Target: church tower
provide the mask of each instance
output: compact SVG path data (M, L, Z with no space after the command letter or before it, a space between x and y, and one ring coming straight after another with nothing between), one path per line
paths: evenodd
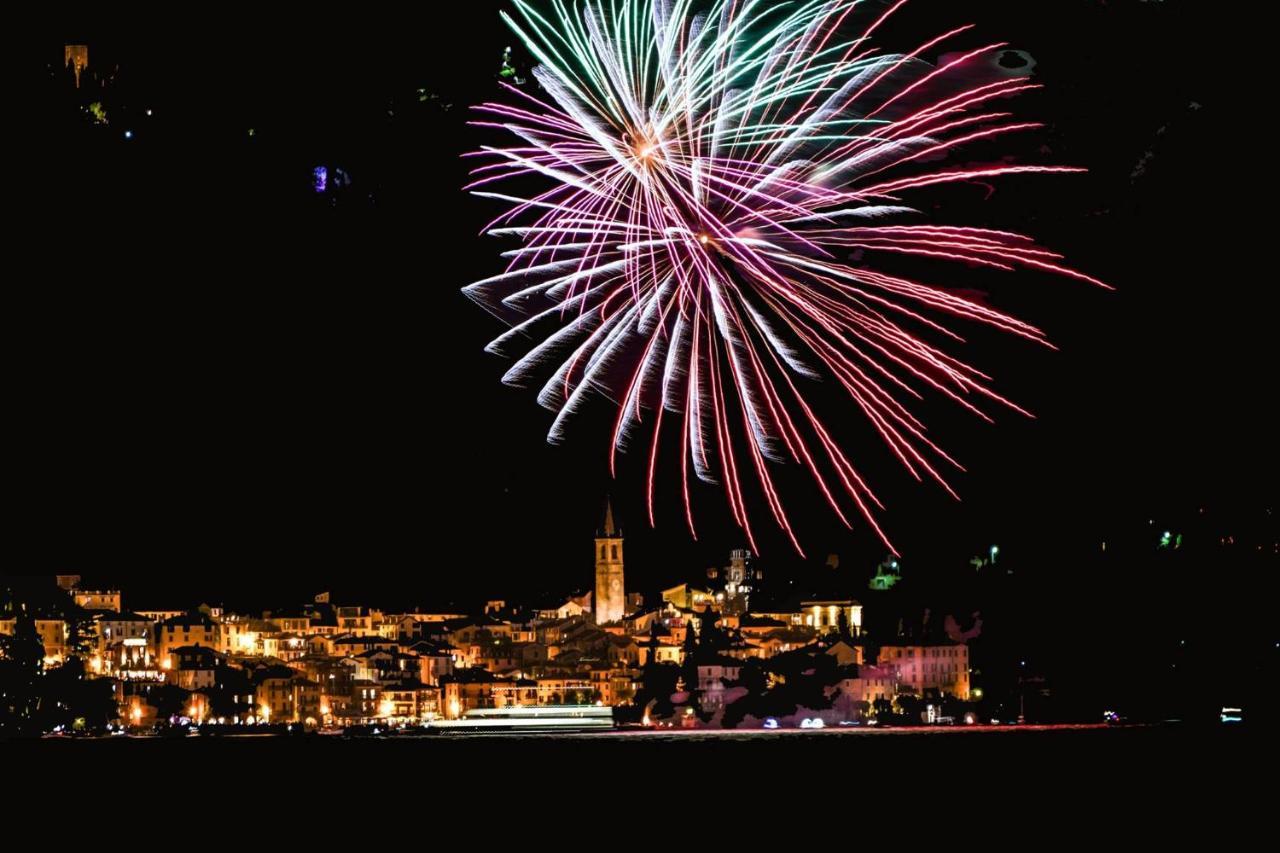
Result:
M596 582L594 598L594 609L596 624L603 624L620 621L625 615L626 603L624 572L623 537L615 524L611 501L607 507L604 524L596 539Z

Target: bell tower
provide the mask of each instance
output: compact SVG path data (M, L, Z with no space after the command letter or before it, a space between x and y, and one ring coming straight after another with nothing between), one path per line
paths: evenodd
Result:
M626 600L624 570L623 535L616 525L610 500L607 507L604 525L597 535L595 544L596 566L596 580L594 600L595 621L598 625L619 621L625 616Z

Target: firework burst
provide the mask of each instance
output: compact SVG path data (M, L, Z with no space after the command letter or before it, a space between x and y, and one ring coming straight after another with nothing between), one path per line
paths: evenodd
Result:
M520 240L504 273L466 287L467 294L513 326L488 349L516 359L503 381L516 386L542 385L538 402L556 413L549 439L562 440L568 420L594 394L618 406L609 457L635 443L647 452L649 522L663 430L679 430L685 519L696 537L690 477L722 485L733 517L756 546L743 481L752 477L778 527L802 550L770 470L773 463L801 465L846 527L859 515L892 548L874 513L883 506L805 395L817 380L838 384L902 465L918 480L931 479L955 495L943 472L960 467L929 435L910 407L927 392L944 396L984 420L991 406L1023 411L991 389L989 377L939 347L962 339L944 323L965 320L1048 345L1040 329L949 290L876 269L876 257L914 256L1000 270L1036 269L1102 285L1019 233L921 222L911 200L932 186L1019 174L1081 172L1069 167L1010 165L948 167L944 162L959 147L1037 129L999 106L1035 86L1026 78L999 73L992 59L1005 45L991 44L928 61L972 29L952 29L907 54L883 52L873 42L878 29L906 4L824 0L784 3L735 0L554 0L541 4L513 0L515 14L503 16L537 60L538 94L508 86L511 102L481 104L478 125L503 129L521 140L511 148L484 147L469 191L511 205L486 231ZM522 188L499 193L497 184L512 181Z

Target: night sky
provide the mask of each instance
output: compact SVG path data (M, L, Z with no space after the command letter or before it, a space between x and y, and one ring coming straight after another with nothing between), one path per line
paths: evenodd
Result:
M395 588L425 604L587 586L591 577L590 541L610 492L628 534L628 579L642 589L701 572L742 544L714 488L696 495L701 540L690 541L668 481L656 531L643 526L639 465L633 459L612 484L606 470L607 441L589 413L571 443L553 449L543 441L550 419L529 394L501 386L504 363L481 350L500 327L459 293L461 286L500 270L499 242L475 236L495 207L462 195L462 153L493 138L464 127L467 103L496 94L496 73L506 44L492 0L271 20L226 12L200 23L176 22L161 36L136 21L79 19L30 42L33 80L59 61L63 41L90 42L94 64L117 65L134 104L132 143L90 134L50 108L36 115L37 176L44 186L37 268L11 282L10 463L16 512L9 517L37 568L76 570L148 588L147 598L206 596L261 600L303 597L328 586L389 597ZM1028 230L1118 292L1034 275L979 280L997 304L1048 330L1060 352L976 334L966 352L1038 420L1007 416L986 428L943 406L926 409L936 434L970 471L954 480L963 503L911 480L874 441L855 443L855 456L889 507L883 518L911 573L943 579L993 542L1036 581L1037 595L1079 599L1101 588L1086 560L1108 536L1142 537L1210 510L1225 523L1265 528L1277 477L1272 285L1253 248L1263 220L1246 210L1256 191L1238 135L1240 59L1214 68L1199 60L1213 4L1067 0L919 3L885 39L912 47L963 18L1032 55L1047 92L1023 100L1020 113L1049 123L1044 135L1010 143L1022 159L1090 166L1091 175L1005 181L990 199L977 187L945 196L951 220ZM812 564L838 552L845 567L871 570L885 550L863 527L843 532L802 483L787 493ZM344 168L353 184L334 206L308 192L313 166ZM788 577L801 562L769 528L760 510L764 562L775 576ZM1162 577L1177 601L1196 597L1203 576ZM1104 585L1135 590L1152 580L1117 568Z

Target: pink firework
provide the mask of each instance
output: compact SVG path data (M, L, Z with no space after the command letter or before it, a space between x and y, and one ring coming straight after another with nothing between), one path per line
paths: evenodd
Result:
M1102 285L1019 233L956 225L920 224L916 199L929 187L1019 174L1079 172L1078 168L1012 165L955 168L944 163L958 148L1040 128L1015 118L1001 106L1034 84L996 69L1001 43L950 54L936 66L925 60L973 28L952 29L907 54L882 53L872 37L905 0L863 16L864 3L847 0L783 4L732 0L550 0L548 13L514 0L519 17L503 16L539 62L537 95L510 86L511 104L484 103L477 125L506 130L521 140L511 148L484 148L468 190L511 205L486 231L520 240L504 273L466 287L468 295L512 325L488 350L517 358L503 381L521 387L541 382L540 404L557 413L549 439L562 440L569 418L593 395L617 403L609 460L634 443L646 448L649 517L654 523L654 487L663 430L679 429L684 516L696 537L689 475L723 487L733 517L757 547L743 481L753 477L774 521L803 554L770 470L775 463L801 465L846 527L857 514L893 549L873 513L883 507L805 394L818 380L838 384L913 478L934 480L954 496L943 471L960 466L932 440L909 406L929 391L989 421L984 405L1022 410L989 388L989 377L929 341L961 341L946 321L968 320L1048 346L1040 329L948 290L873 268L876 257L913 256L999 270L1034 269Z

